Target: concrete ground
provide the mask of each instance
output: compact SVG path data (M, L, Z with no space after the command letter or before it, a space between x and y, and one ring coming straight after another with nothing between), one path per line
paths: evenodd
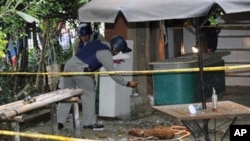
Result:
M102 131L96 131L81 129L82 136L81 137L82 139L95 140L120 141L133 140L141 140L138 138L131 138L127 135L128 131L134 128L150 128L156 125L164 125L168 126L177 125L182 125L182 123L169 116L164 114L157 111L153 111L152 115L140 119L134 120L126 120L126 121L118 119L111 119L99 118L99 122L103 123L106 128ZM250 107L250 87L227 86L225 91L219 98L219 100L228 100ZM51 134L51 126L50 128L51 120L45 120L40 118L35 120L39 121L35 124L29 125L26 124L21 130L25 132L36 132L46 134ZM226 130L228 126L229 122L227 122L219 127L216 132L212 132L213 127L215 122L211 120L208 125L210 130L209 135L212 141L220 140L222 136ZM72 119L70 115L66 126L63 130L59 131L58 135L70 137L73 137L74 133L72 127ZM239 117L235 124L250 124L250 116L243 116ZM199 140L201 141L205 140L204 136L198 137L200 138L195 139L190 135L182 140L189 141ZM228 120L223 119L215 121L218 126ZM169 139L169 141L174 141L179 140L180 135L176 135L173 139ZM229 134L226 134L224 141L229 141Z

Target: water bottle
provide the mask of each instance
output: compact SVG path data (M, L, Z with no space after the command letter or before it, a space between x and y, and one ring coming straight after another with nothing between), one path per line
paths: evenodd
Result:
M218 100L216 92L214 86L213 88L212 101L212 111L217 111L217 102Z

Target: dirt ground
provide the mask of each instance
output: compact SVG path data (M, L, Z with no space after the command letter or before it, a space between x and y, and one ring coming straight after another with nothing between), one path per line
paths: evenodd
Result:
M137 140L145 140L145 138L138 138L132 137L128 135L128 131L129 131L135 128L146 129L152 129L154 126L159 125L169 127L173 125L182 125L182 123L169 116L155 110L151 115L146 117L135 120L126 120L116 119L112 118L112 119L100 117L98 118L98 122L104 124L105 128L103 131L94 131L86 129L81 129L81 139L96 140L118 141ZM219 100L230 100L241 104L250 107L250 87L239 87L236 86L232 87L226 87L226 91L219 97ZM20 130L27 133L33 133L52 134L51 126L51 122L48 115L44 114L44 115L37 118L31 122L23 123L21 126ZM58 135L63 136L69 137L73 137L74 135L73 127L72 122L72 117L73 116L69 115L68 120L64 129L59 131ZM250 116L243 116L238 119L235 124L250 124ZM220 138L225 131L227 126L226 124L220 127L216 133L215 139ZM191 141L195 140L192 135L182 139L186 141ZM167 140L173 141L179 140L180 135L175 135L174 138ZM227 134L224 140L227 141L229 140L229 134ZM201 141L205 140L203 135L197 140L201 140ZM213 123L209 123L209 128L211 127ZM218 122L224 122L224 120L218 120ZM214 135L214 133L210 133L210 136ZM21 140L28 140L27 138ZM0 141L6 141L1 139L0 139ZM148 138L151 139L153 138Z

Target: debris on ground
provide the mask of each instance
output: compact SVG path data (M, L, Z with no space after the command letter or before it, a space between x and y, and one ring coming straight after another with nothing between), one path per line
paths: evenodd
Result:
M152 139L172 139L175 135L174 131L172 131L169 127L163 126L156 126L151 129L143 129L135 128L128 131L128 135L131 136L149 139L149 138Z

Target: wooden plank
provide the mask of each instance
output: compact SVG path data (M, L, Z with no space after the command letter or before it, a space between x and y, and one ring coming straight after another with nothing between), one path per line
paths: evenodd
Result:
M207 119L224 118L228 118L237 116L250 114L250 108L231 101L219 101L217 105L218 109L218 111L212 111L212 107L211 104L213 103L209 102L207 104L207 109L201 110L196 110L198 111L194 114L191 114L188 109L189 104L170 105L160 106L153 106L153 108L167 114L176 118L179 120L196 120ZM191 103L194 105L201 105L201 103Z
M71 98L63 100L64 101L60 101L62 102L75 103L76 102L77 103L81 103L81 99L80 101L79 97L71 97Z
M66 91L62 89L63 90L59 90L50 92L44 94L40 94L40 95L34 97L37 101L41 101L49 98L50 97L60 94L64 93ZM24 104L24 100L20 100L6 104L0 106L0 111L4 109L8 109L10 108L15 109L17 107L23 106Z
M23 116L21 115L17 115L19 116L15 116L8 119L7 121L16 122L18 122L19 123L24 121Z
M1 120L5 120L11 117L27 112L41 107L46 106L50 104L64 100L69 98L72 97L81 95L84 92L80 89L65 89L61 90L58 90L53 92L49 94L43 94L43 97L40 99L36 99L36 101L32 103L26 104L22 103L22 104L18 106L12 105L14 107L10 107L11 104L8 104L5 108L3 104L3 106L0 110L0 118Z

